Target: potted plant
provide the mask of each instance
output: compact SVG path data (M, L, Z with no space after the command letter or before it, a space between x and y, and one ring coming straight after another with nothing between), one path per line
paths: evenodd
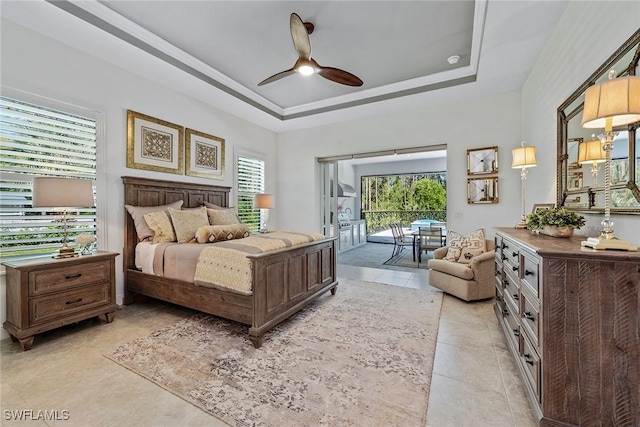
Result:
M584 217L573 211L563 208L554 208L552 209L540 209L531 214L527 215L527 229L536 230L543 234L555 237L570 237L576 228L580 228L586 224Z

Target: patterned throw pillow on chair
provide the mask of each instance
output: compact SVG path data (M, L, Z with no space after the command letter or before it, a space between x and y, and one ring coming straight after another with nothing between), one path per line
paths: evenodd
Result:
M447 234L447 243L449 247L447 253L443 259L454 262L470 263L472 257L477 255L486 251L486 244L484 231L483 227L466 236L451 230ZM461 256L464 252L465 258L461 261L460 260Z

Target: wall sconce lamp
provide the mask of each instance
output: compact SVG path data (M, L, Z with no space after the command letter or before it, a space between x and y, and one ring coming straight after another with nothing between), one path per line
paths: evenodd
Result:
M83 179L40 177L35 177L33 183L33 194L32 205L36 208L55 208L62 211L63 214L61 219L63 232L62 246L52 255L55 258L65 258L78 256L74 248L68 247L68 233L69 209L88 207L94 207L93 186L90 180Z
M527 218L526 220L525 203L525 183L527 175L527 168L537 166L535 155L535 146L525 146L525 142L522 140L521 147L512 150L512 168L517 169L521 169L521 206L522 214L520 222L514 228L526 228Z
M256 194L254 201L254 207L261 210L261 214L260 217L261 221L260 230L261 233L269 233L267 225L269 209L273 209L275 207L275 203L274 196L270 194Z
M594 183L597 183L597 177L599 170L598 164L606 161L606 157L602 142L599 140L592 140L590 141L580 142L578 149L578 164L591 164L591 172L594 178Z
M608 75L608 80L591 86L586 90L582 121L582 127L591 129L598 128L604 128L604 132L600 137L605 156L605 198L604 217L600 236L596 238L589 238L581 245L595 249L637 250L636 246L631 246L629 242L619 239L614 236L610 214L611 202L611 178L610 174L611 164L611 154L613 147L613 141L617 133L613 131L614 127L629 124L640 120L640 77L630 76L615 78L615 70L611 70Z

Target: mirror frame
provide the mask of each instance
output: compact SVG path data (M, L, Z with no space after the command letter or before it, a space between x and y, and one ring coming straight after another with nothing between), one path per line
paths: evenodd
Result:
M492 147L487 147L472 149L467 149L467 175L482 175L497 174L499 170L498 167L498 146L490 146Z
M604 191L604 186L592 187L569 188L568 142L577 138L568 138L568 124L570 120L581 114L584 104L583 100L578 105L571 106L581 98L588 87L607 74L610 69L620 61L623 57L634 49L636 50L632 60L624 70L620 70L621 74L636 75L640 56L640 28L617 50L566 100L557 109L557 182L557 205L573 210L585 212L599 213L604 211L604 207L595 205L596 195ZM636 134L640 126L640 122L636 122L620 128L616 131L628 130L629 134L628 158L630 163L628 168L629 178L627 183L610 185L612 190L628 188L640 204L640 189L635 181L636 171ZM636 207L611 207L611 214L640 214L640 206ZM579 196L585 196L587 203ZM576 199L578 203L570 202Z
M467 178L467 200L468 204L488 204L499 203L498 188L498 176L494 177L489 177Z

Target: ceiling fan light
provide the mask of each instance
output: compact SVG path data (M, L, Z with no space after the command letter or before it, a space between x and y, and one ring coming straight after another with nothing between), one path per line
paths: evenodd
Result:
M314 68L308 65L304 65L300 67L299 66L298 72L303 75L306 76L308 76L314 73Z

